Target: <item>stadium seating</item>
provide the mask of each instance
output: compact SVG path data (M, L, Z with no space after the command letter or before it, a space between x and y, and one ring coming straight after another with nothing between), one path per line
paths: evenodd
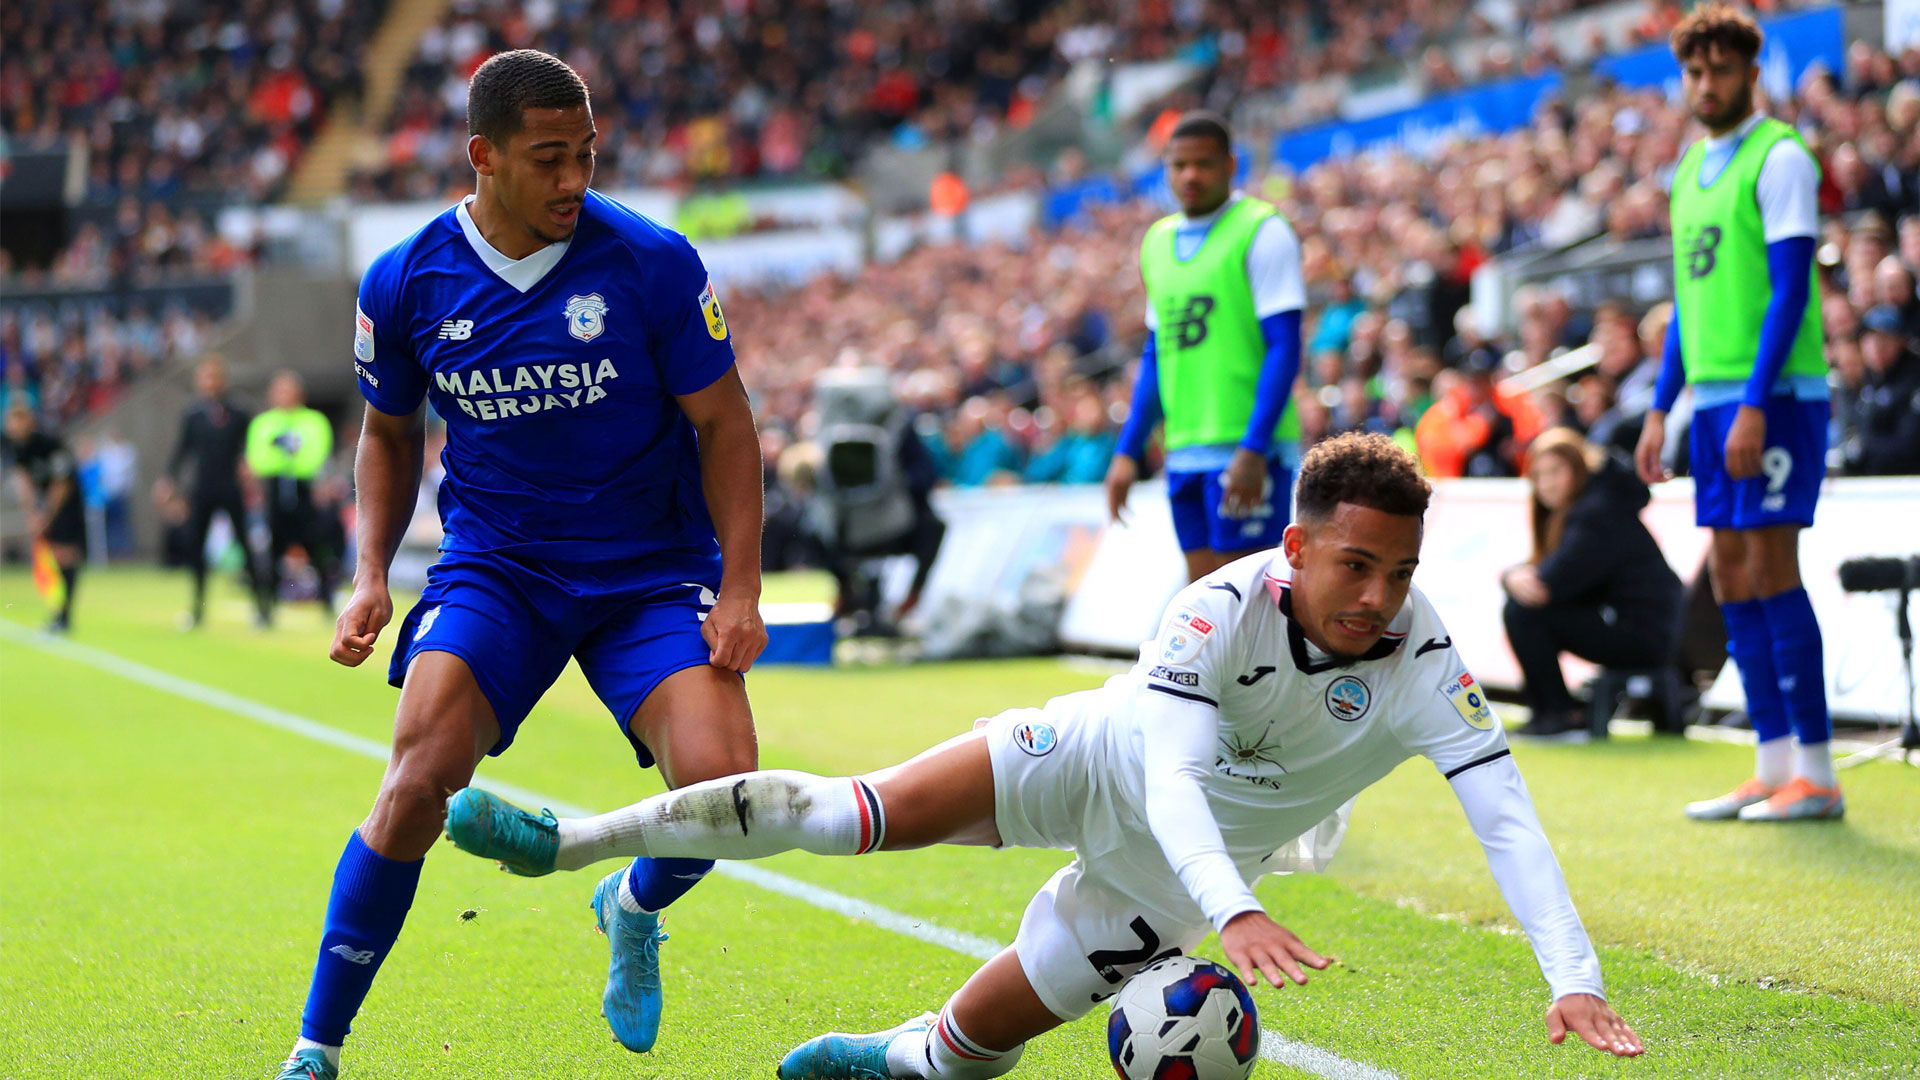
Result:
M127 380L173 355L197 352L231 302L224 288L154 290L162 283L219 282L253 258L247 247L219 235L214 214L226 202L263 202L275 196L330 107L359 94L358 58L386 0L311 0L270 6L215 0L195 5L103 5L100 20L75 21L69 5L47 2L8 4L0 15L0 107L13 153L84 147L85 193L65 214L68 230L53 246L44 266L0 251L0 277L8 300L0 316L0 358L7 401L21 395L58 421L112 402Z

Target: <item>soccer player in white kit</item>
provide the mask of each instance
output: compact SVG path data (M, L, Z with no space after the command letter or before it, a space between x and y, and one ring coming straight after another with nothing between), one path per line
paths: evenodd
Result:
M1134 669L1101 687L999 715L899 766L854 779L769 770L696 784L590 819L538 818L471 787L449 799L448 834L458 846L525 875L580 868L611 857L760 858L795 848L843 856L941 843L1071 849L1077 858L1046 883L1026 909L1014 944L980 968L942 1009L872 1035L825 1034L788 1053L780 1077L909 1077L974 1080L1010 1072L1028 1039L1085 1014L1151 961L1195 948L1214 929L1230 962L1249 980L1307 982L1303 969L1329 963L1265 913L1250 886L1270 871L1321 868L1339 842L1349 800L1412 755L1428 757L1452 785L1507 903L1531 942L1554 999L1544 1018L1553 1043L1572 1031L1595 1048L1623 1057L1642 1053L1642 1043L1604 999L1600 968L1497 721L1430 603L1411 585L1430 490L1413 459L1384 436L1349 434L1319 444L1301 463L1294 518L1280 548L1240 559L1180 591Z

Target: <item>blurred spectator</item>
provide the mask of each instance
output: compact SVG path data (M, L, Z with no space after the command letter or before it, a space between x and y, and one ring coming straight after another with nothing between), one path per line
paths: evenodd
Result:
M138 478L138 450L115 429L109 429L93 447L89 458L96 487L88 494L96 500L102 514L105 551L111 557L122 557L132 552L133 546L130 514L132 493Z
M1523 671L1524 692L1533 716L1517 734L1547 738L1586 737L1586 725L1577 719L1577 707L1560 671L1560 654L1570 653L1606 667L1658 667L1670 661L1678 626L1683 587L1638 515L1651 497L1625 456L1589 446L1576 432L1557 428L1539 437L1529 455L1530 512L1533 549L1528 562L1505 570L1500 580L1508 596L1503 615L1511 647Z
M1469 355L1443 389L1440 380L1435 383L1437 402L1424 413L1415 431L1420 457L1431 475L1443 477L1492 477L1517 475L1520 447L1525 443L1514 414L1516 406L1512 397L1503 397L1493 383L1498 361L1489 349L1482 348Z
M1857 426L1852 441L1846 446L1846 461L1850 472L1863 475L1920 474L1920 353L1906 331L1898 310L1889 304L1872 308L1862 319L1863 331L1859 345L1865 369L1852 415Z
M1054 422L1062 428L1045 448L1038 448L1024 470L1024 479L1031 483L1085 484L1103 482L1113 454L1117 435L1110 422L1106 408L1095 388L1084 384L1072 396L1069 416Z
M949 427L946 442L946 467L942 473L955 487L971 487L1018 482L1021 471L1021 453L1007 434L1008 409L1004 401L992 402L985 398L969 398L960 409Z

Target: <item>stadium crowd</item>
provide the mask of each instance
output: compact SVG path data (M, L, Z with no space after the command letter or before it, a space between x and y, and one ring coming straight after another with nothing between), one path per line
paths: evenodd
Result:
M89 151L87 201L108 205L201 191L262 201L275 193L332 102L360 93L359 57L386 4L380 0L317 0L271 5L243 0L209 0L191 5L144 2L97 4L98 18L75 19L74 4L45 0L21 0L0 10L0 109L16 146L47 146L77 138Z
M213 329L206 315L140 301L109 304L103 295L196 277L216 278L252 261L253 253L219 234L210 207L226 201L260 202L276 195L331 104L360 94L358 57L385 7L383 0L315 0L283 5L217 0L190 5L138 3L90 4L99 17L74 18L76 4L26 0L0 8L0 109L10 153L85 146L86 180L80 202L66 214L72 230L49 250L22 257L0 249L0 287L15 297L36 293L0 313L0 401L27 400L55 425L111 403L129 379L173 355L193 356Z
M456 5L421 41L386 140L384 160L355 179L361 197L432 198L471 189L472 177L461 160L467 78L485 57L503 49L536 47L565 58L595 90L600 185L611 187L759 176L839 176L864 146L881 139L906 147L988 131L1001 122L1024 122L1058 63L1052 42L1063 27L1059 5L1043 0L946 0L926 6L870 2L825 4L783 0L727 5L595 0L525 4L476 0Z
M1303 389L1295 398L1309 440L1356 428L1392 433L1417 448L1435 475L1517 476L1528 441L1550 426L1570 426L1601 442L1631 448L1652 395L1667 307L1639 313L1614 302L1584 309L1565 291L1529 285L1518 290L1513 331L1484 335L1468 306L1471 273L1492 256L1583 241L1613 246L1666 234L1667 186L1680 151L1695 136L1683 111L1657 92L1603 88L1574 104L1550 100L1524 131L1451 144L1426 161L1395 153L1324 162L1297 179L1271 173L1248 186L1281 206L1299 234L1309 294ZM949 484L1035 480L1096 481L1128 402L1126 380L1142 331L1137 239L1158 211L1142 198L1095 206L1023 246L924 246L896 263L871 265L849 281L827 276L790 292L733 296L743 373L759 395L763 421L786 439L808 437L808 387L824 367L878 364L892 369ZM1846 72L1810 75L1795 98L1770 108L1799 127L1822 166L1825 234L1819 254L1835 405L1832 468L1855 472L1920 472L1920 432L1909 422L1920 386L1920 295L1920 49L1899 59L1855 48ZM1592 366L1524 393L1501 387L1502 380L1586 344L1594 346ZM1877 346L1874 327L1900 329Z
M1082 0L946 0L925 6L874 1L828 4L775 0L723 5L605 0L550 0L530 5L474 0L456 5L422 40L378 162L356 175L356 194L363 198L438 198L471 188L471 177L460 164L466 78L487 55L508 48L537 47L567 58L597 90L602 184L610 187L740 178L841 175L866 147L881 142L908 149L981 139L1028 123L1047 92L1074 63L1187 59L1211 71L1206 87L1215 97L1238 98L1395 63L1411 68L1442 39L1463 34L1522 31L1588 0L1552 0L1490 15L1471 0L1335 4L1233 0L1175 4ZM1471 72L1472 77L1497 77L1506 61L1497 58ZM1446 65L1447 79L1425 78L1430 90L1457 84L1461 74Z

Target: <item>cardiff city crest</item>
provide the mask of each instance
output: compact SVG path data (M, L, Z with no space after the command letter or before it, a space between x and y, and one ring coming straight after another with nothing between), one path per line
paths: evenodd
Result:
M568 300L565 309L569 332L580 341L592 341L605 330L605 317L608 307L601 294L575 295Z

